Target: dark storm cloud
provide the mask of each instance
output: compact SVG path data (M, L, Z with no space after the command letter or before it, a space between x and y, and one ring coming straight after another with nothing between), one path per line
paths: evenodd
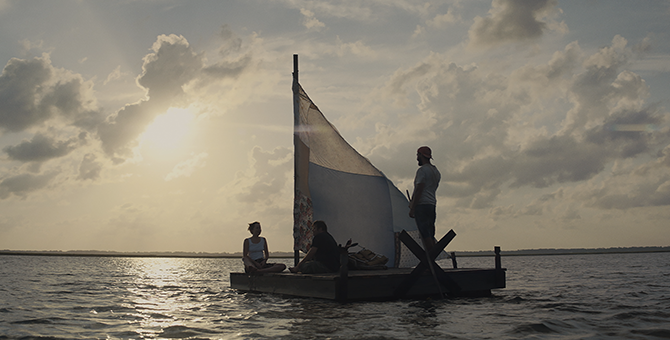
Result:
M523 41L540 38L547 27L547 23L541 20L556 8L557 4L557 0L494 0L492 3L492 8L488 17L477 17L469 32L471 43L477 45L493 45L506 42Z

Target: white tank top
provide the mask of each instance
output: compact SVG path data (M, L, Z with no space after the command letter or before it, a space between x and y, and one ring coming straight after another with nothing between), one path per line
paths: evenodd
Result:
M260 237L260 241L257 243L252 243L251 238L247 238L249 246L249 257L253 260L263 259L264 257L265 239L264 237Z

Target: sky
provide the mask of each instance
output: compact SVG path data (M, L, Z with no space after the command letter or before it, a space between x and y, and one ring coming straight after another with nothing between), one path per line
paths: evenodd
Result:
M225 252L240 252L249 222L260 221L271 251L292 251L293 161L293 119L291 80L293 54L299 54L300 83L319 108L353 146L391 179L402 192L412 189L418 146L429 145L443 177L438 190L438 238L452 228L457 235L446 250L456 251L504 249L670 246L670 1L561 0L369 0L261 0L193 1L159 0L94 1L0 0L0 249Z

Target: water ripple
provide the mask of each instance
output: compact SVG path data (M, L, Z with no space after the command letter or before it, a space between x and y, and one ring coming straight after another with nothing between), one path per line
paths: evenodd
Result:
M571 338L575 339L622 338L647 339L670 338L670 297L667 271L670 253L651 254L543 256L503 258L508 271L507 289L497 291L490 297L346 303L263 294L244 294L229 288L228 272L241 270L240 260L232 259L86 258L0 256L0 320L0 339L81 339L98 338L121 339L400 339L502 339ZM458 264L468 267L491 266L487 258L461 258Z

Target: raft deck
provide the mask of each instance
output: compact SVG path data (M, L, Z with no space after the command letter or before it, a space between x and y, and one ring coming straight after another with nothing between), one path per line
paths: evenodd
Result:
M410 280L413 268L390 268L386 270L351 270L345 277L341 277L340 273L324 274L296 274L288 272L278 273L270 273L251 275L243 273L230 273L230 280L231 288L247 292L258 292L279 294L291 296L328 299L341 301L378 300L390 300L402 298L421 298L440 295L435 280L429 271L425 272ZM460 268L456 269L443 269L444 274L461 289L457 293L444 286L441 287L442 292L450 296L490 296L492 289L505 288L505 268L493 269ZM409 280L415 281L406 289L402 288ZM402 294L398 293L403 290Z

